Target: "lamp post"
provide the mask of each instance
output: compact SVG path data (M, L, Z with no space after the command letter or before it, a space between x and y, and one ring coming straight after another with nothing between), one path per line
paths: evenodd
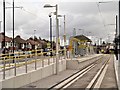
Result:
M52 17L50 16L52 16L50 12L49 16L50 20L50 43L51 43L50 47L52 50ZM52 56L52 51L51 49L50 56Z
M80 29L78 30L82 30L82 35L84 35L84 29Z
M3 48L7 47L5 45L5 0L3 0L3 27L4 37L3 44ZM5 49L3 53L5 54ZM4 79L6 78L4 77L3 77Z
M118 54L119 66L120 68L120 41L119 39L118 44L119 42L118 47ZM120 20L119 21L119 25L118 38L120 39ZM119 20L120 18L120 0L119 1L119 10L118 8L119 12ZM120 73L119 72L119 74L120 74Z
M15 22L14 17L14 10L15 8L19 8L22 9L24 7L15 7L14 4L14 0L13 0L13 4L12 5L14 6L10 7L5 7L5 0L3 2L3 8L4 6L3 10L4 12L3 11L4 16L3 14L4 18L4 27L3 25L4 29L4 39L5 37L5 9L12 8L13 10L13 41L12 39L13 45L13 55L14 53L14 20ZM13 63L15 63L15 77L16 75L16 63L13 57ZM4 48L5 46L5 38L4 40Z
M37 64L36 60L37 54L36 50L35 49L36 49L35 45L36 47L35 42L35 34L36 30L34 30L34 52L35 54L34 53L35 57L35 71L37 68Z
M14 0L13 1L13 55L14 53ZM13 57L13 64L15 62ZM16 69L15 71L15 77L16 75Z
M58 17L63 17L64 19L64 37L63 35L64 39L64 55L66 59L66 21L65 23L66 18L65 15L58 15Z
M50 8L55 7L56 11L55 13L56 17L56 74L58 74L59 70L59 65L58 67L59 63L59 60L58 59L59 55L58 50L58 5L57 4L54 6L49 5L51 4L47 4L43 6L45 7L43 8Z
M76 36L76 28L73 28L73 36Z
M5 48L5 0L3 0L3 31L4 31L4 40L3 40L3 46ZM5 79L5 63L4 63L4 68L3 68L3 79ZM3 53L5 54L5 49ZM6 62L4 61L4 62ZM5 59L4 59L5 60Z
M119 66L120 68L120 41L115 42L119 44L117 46L118 54ZM119 24L118 28L119 26L119 32L116 27L116 37L118 37L119 39L120 33L120 22L119 20ZM118 14L119 14L118 17L120 20L120 8L119 10L120 6L120 0L118 2L118 11L119 9ZM98 2L101 3L108 3L113 1L107 1L105 2ZM117 28L117 24L116 22L116 26ZM117 17L116 16L116 18L117 18Z

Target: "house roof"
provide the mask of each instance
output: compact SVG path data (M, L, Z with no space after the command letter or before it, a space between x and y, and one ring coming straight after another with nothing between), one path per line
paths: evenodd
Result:
M5 36L5 42L11 42L12 40L13 39L7 36ZM4 39L4 33L0 33L0 41L1 43Z
M30 43L32 45L38 45L40 43L33 40L27 39L27 43Z
M92 42L91 39L90 39L87 37L83 35L77 35L79 36L74 36L74 38L81 40L86 40L88 42Z
M35 42L39 43L39 44L41 44L41 45L47 45L47 42L46 41L40 40L38 39L38 40L36 40ZM33 41L34 41L34 40Z
M26 43L26 40L22 39L19 35L17 36L16 36L14 40L18 43L22 43L22 44Z

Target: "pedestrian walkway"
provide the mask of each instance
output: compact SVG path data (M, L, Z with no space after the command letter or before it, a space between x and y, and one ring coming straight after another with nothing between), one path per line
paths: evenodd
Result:
M37 88L49 88L55 84L56 84L62 80L63 80L77 71L78 70L66 70L61 72L57 75L53 75L42 79L35 82L29 84L22 87L20 88L34 88L32 87Z
M108 62L108 67L105 74L104 78L101 85L101 88L110 88L114 90L117 90L116 87L117 89L116 78L114 64L114 55L111 54L111 57L109 61Z

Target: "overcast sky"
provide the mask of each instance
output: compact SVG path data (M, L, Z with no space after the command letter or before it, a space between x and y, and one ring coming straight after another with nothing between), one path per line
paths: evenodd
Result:
M15 0L15 6L19 7L23 7L22 9L20 8L15 8L15 36L17 35L21 35L22 38L26 39L32 36L34 36L34 29L35 31L36 29L35 34L38 38L39 36L42 38L49 39L49 18L48 16L50 12L55 12L55 8L44 8L42 7L46 4L50 4L53 5L58 4L58 14L62 15L66 15L66 29L67 39L68 37L73 35L73 29L76 28L76 34L78 35L83 34L95 37L98 39L98 38L102 38L102 39L107 41L109 40L113 40L115 32L115 25L108 25L111 24L115 24L115 17L116 13L118 16L118 1L114 0L113 2L113 0L107 3L98 3L98 1L110 1L108 0ZM6 35L12 37L12 8L10 9L6 9ZM60 22L60 37L63 38L62 36L64 32L63 25L63 17L59 18ZM0 0L0 21L3 21L3 8L2 4L3 0ZM52 16L53 22L53 35L54 37L56 32L55 28L56 24L55 23L55 17L54 15ZM12 0L6 0L6 7L12 7ZM0 32L3 31L3 28L2 28ZM0 24L3 26L3 23ZM79 30L79 29L83 29L84 30ZM107 38L109 37L110 39Z

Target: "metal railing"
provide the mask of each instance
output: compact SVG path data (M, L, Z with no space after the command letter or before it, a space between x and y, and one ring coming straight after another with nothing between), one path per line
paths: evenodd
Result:
M6 77L15 76L22 73L27 73L32 70L37 70L37 69L45 66L48 65L55 63L56 63L56 58L55 51L44 52L40 50L31 50L33 51L21 52L17 52L13 54L14 53L4 54L0 54L0 74L3 73L3 77L1 78L6 79ZM64 50L59 50L59 60L62 60L66 57L62 56L64 55ZM52 52L53 56L50 56L50 52Z

